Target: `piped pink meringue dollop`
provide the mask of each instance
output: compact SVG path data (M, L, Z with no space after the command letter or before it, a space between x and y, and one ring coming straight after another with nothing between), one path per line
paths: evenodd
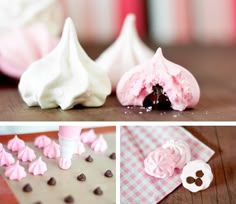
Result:
M90 144L94 142L96 140L97 136L94 130L95 129L90 129L92 130L86 131L81 133L80 138L81 142L85 143L86 144Z
M24 162L29 161L31 161L29 162L33 161L36 157L34 150L33 151L30 147L26 146L18 152L18 159Z
M29 166L28 171L34 175L43 175L47 170L47 166L45 162L43 161L42 160L40 156L38 159L30 163Z
M0 144L0 152L2 152L3 148L3 146L1 142Z
M189 145L185 142L181 140L171 140L162 145L163 148L168 149L169 149L174 156L176 164L176 168L181 169L191 160L191 151Z
M19 161L15 162L17 163L11 165L7 167L5 172L5 176L11 180L16 180L20 181L22 179L26 177L26 175L25 168L19 164Z
M25 142L21 139L17 137L19 136L15 135L13 139L9 140L8 143L7 148L12 151L15 152L17 152L25 147Z
M175 157L174 157L169 149L165 149L160 147L156 149L148 154L144 161L145 172L150 175L157 178L163 178L170 177L173 175L176 163L175 162Z
M44 148L45 147L51 143L51 139L47 136L46 135L42 135L37 137L36 136L34 143L35 146L39 148Z
M56 158L60 156L60 148L58 144L56 142L52 141L50 144L45 147L43 151L44 155L45 156L52 159Z
M14 163L15 161L14 157L12 156L13 155L5 151L4 147L0 153L0 166L8 166Z
M67 159L61 158L59 160L59 166L60 168L65 170L70 168L71 166L71 159Z
M86 151L84 144L79 140L77 144L76 154L81 155Z
M107 143L103 136L101 135L91 144L91 149L92 147L93 151L98 152L105 152L108 147Z

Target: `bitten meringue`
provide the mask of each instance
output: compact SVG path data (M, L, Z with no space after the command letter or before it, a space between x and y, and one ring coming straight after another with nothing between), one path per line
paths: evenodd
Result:
M96 140L97 136L94 130L95 129L91 129L87 131L81 133L80 138L81 142L86 144L90 144L94 142Z
M18 152L18 159L24 162L28 161L32 162L30 161L33 161L36 157L34 150L27 146L26 146Z
M135 22L136 18L134 14L129 14L125 19L121 32L119 36L116 41L103 52L96 60L97 64L108 73L112 84L112 89L115 90L118 82L122 75L127 71L131 69L135 66L149 59L154 55L154 51L147 47L140 39L136 30Z
M17 163L11 165L6 168L5 172L5 176L11 180L17 180L19 181L26 177L26 175L25 168L19 164L19 161L15 162Z
M34 175L43 175L47 170L47 166L45 162L43 161L42 160L40 156L38 159L30 163L29 166L28 171Z
M14 157L12 156L13 155L5 151L4 147L0 153L0 166L8 166L14 163L15 161Z
M84 144L79 140L77 143L77 145L76 154L81 155L86 151Z
M198 102L200 97L200 90L197 82L193 75L187 70L181 66L174 63L164 58L161 48L159 48L153 58L146 62L137 66L124 74L120 80L117 87L117 95L118 99L122 105L129 105L149 107L150 106L155 108L158 104L162 104L161 107L169 108L170 107L175 110L183 111L187 108L191 108L195 106ZM145 100L147 96L149 100Z
M9 140L8 143L7 148L12 151L15 152L17 152L25 147L25 143L21 138L20 140L16 134L13 139Z
M92 150L96 152L105 152L107 150L108 146L106 141L102 135L100 135L91 145Z
M56 158L60 156L60 148L58 144L56 142L52 141L49 145L44 148L43 151L44 156L48 157L48 158L52 159Z
M190 148L188 144L182 140L170 140L161 146L166 149L166 148L169 149L174 156L175 159L176 157L175 163L176 161L176 168L181 169L191 160L191 152Z
M212 171L210 165L205 162L201 160L195 160L187 163L187 164L183 169L181 176L181 180L184 187L188 189L189 191L193 192L197 192L201 190L203 190L209 187L213 179L213 176Z
M148 154L144 161L144 166L145 172L151 176L158 178L163 178L170 177L173 175L176 163L175 162L175 158L174 156L169 149L165 149L160 147L156 149Z
M37 137L36 136L34 143L35 146L39 148L44 148L45 147L51 143L51 139L47 136L46 135L42 135Z
M71 19L67 18L65 24L61 40L55 49L45 57L35 62L22 74L19 85L19 89L21 96L28 106L39 106L43 109L61 107L62 110L70 109L79 104L86 107L95 107L102 106L105 102L106 98L111 92L111 86L110 81L106 73L91 60L85 52L77 40L77 36L74 25Z

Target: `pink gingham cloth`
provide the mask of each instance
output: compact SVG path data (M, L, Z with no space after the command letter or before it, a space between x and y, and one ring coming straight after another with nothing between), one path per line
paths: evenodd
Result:
M156 127L148 126L149 127L132 126L128 127L124 126L121 129L121 173L121 203L124 204L142 204L140 203L151 204L156 203L160 201L177 187L181 184L180 175L182 170L175 170L173 177L162 179L157 179L145 173L144 168L144 160L148 153L169 140L174 139L182 140L188 143L190 147L192 155L192 159L190 160L200 159L206 162L214 155L214 151L198 140L190 133L181 127Z

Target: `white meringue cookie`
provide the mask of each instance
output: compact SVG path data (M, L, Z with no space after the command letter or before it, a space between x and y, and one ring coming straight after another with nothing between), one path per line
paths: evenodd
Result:
M87 55L79 43L77 37L74 25L71 19L69 17L65 23L62 37L57 47L47 56L33 63L23 74L20 80L19 89L21 96L28 106L39 106L43 109L50 108L54 108L59 106L64 110L72 108L78 104L88 107L97 107L103 105L105 102L106 96L110 94L111 90L111 85L107 74L98 67Z
M171 150L172 154L177 155L175 156L176 160L176 168L181 169L191 160L191 152L190 148L188 144L182 140L170 140L161 146L166 149L166 148Z
M132 68L137 65L149 59L154 55L154 51L153 51L144 44L139 37L135 25L135 18L136 18L134 14L128 14L125 20L120 34L116 41L103 52L96 60L97 64L101 66L108 74L110 78L112 85L112 89L115 90L118 82L121 77L124 73Z
M213 176L212 171L210 165L201 160L195 160L187 163L187 164L183 169L181 176L181 180L184 187L188 189L189 191L193 192L197 192L201 190L203 190L209 187L213 179Z

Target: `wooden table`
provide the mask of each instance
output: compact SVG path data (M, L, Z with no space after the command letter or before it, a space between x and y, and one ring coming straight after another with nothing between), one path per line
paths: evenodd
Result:
M214 180L209 188L203 191L196 193L192 193L187 190L181 186L179 187L172 193L161 202L161 204L180 204L184 203L191 204L213 204L217 203L222 204L232 204L236 203L236 147L236 127L188 127L186 128L200 140L213 149L215 153L213 157L209 163L211 165L214 176Z
M196 108L182 112L174 111L154 111L146 113L145 111L137 109L128 109L121 106L117 100L115 95L109 96L104 106L99 108L77 108L63 112L60 108L54 109L42 110L38 107L28 107L22 100L17 90L16 84L0 78L1 82L0 93L0 120L5 121L92 121L174 121L235 121L236 119L236 73L236 47L199 47L195 45L180 47L169 47L163 48L164 55L169 59L188 68L197 79L200 85L201 93L200 101ZM101 53L105 46L83 46L89 55L94 59ZM157 46L150 44L154 50Z

